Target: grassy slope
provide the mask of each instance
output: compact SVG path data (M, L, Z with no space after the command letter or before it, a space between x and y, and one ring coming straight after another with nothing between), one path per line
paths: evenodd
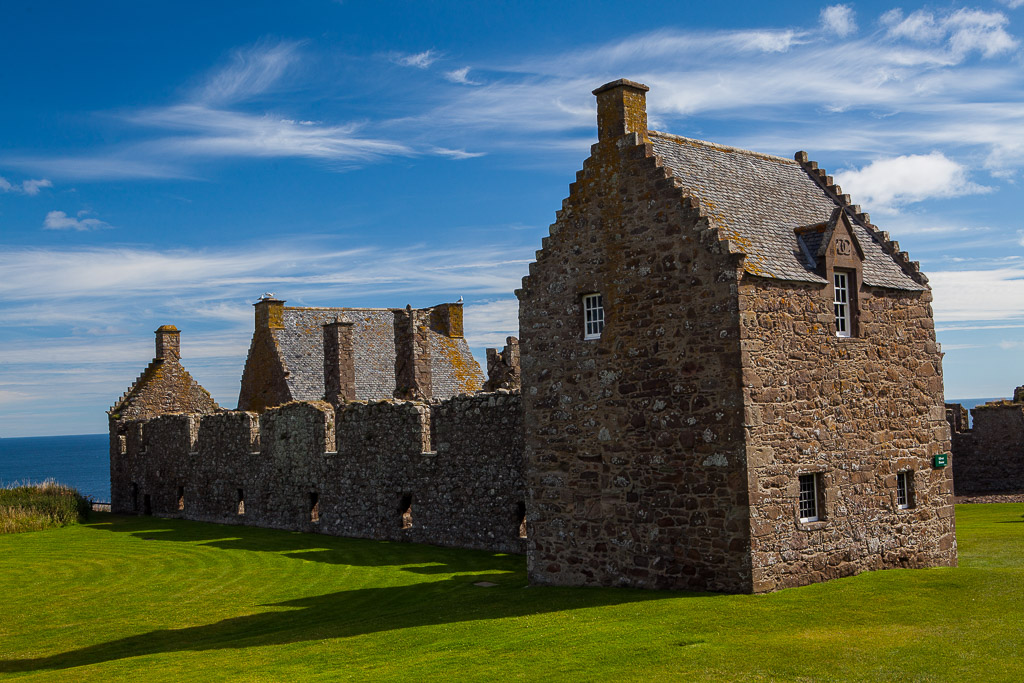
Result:
M1024 504L961 506L957 511L962 566L954 569L884 571L763 596L734 596L598 589L526 588L523 558L461 551L156 519L97 514L89 525L0 537L0 676L38 680L180 680L183 673L197 680L424 679L518 679L629 680L715 678L730 680L1024 680ZM471 585L483 579L499 584L491 589Z

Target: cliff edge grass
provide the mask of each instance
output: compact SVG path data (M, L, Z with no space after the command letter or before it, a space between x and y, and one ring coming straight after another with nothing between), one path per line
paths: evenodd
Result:
M92 503L75 489L58 483L52 479L36 484L13 485L0 489L0 534L9 534L43 530L73 524L87 520Z

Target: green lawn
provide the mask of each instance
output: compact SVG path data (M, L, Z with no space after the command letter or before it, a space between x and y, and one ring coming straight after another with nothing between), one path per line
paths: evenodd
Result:
M883 571L763 596L527 587L522 557L149 518L94 514L89 524L0 537L0 677L39 680L279 680L446 679L450 681L507 679L595 681L612 680L1024 680L1024 503L958 506L960 568ZM497 583L497 587L474 587L479 580Z

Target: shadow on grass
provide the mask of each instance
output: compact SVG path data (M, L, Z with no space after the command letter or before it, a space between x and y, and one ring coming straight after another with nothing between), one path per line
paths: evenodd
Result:
M352 589L265 605L266 611L195 627L157 630L51 656L0 661L0 673L64 669L153 654L245 648L344 638L401 629L523 616L644 601L704 595L697 593L667 593L640 590L525 587L524 561L521 557L434 547L299 534L246 527L228 528L213 525L170 520L115 518L91 528L129 533L140 538L180 542L201 542L223 548L241 548L278 552L299 559L381 566L431 562L428 567L402 567L421 574L468 572L460 576L410 585ZM498 585L486 589L472 584L485 580Z
M483 551L473 551L421 544L372 540L244 526L236 526L162 518L109 515L104 522L85 525L94 529L128 534L143 540L195 543L226 550L276 553L293 559L342 565L374 567L394 566L404 571L420 574L435 574L488 571L524 572L526 560L521 556Z

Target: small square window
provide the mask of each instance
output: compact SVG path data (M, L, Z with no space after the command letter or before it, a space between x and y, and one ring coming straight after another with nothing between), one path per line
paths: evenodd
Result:
M604 313L602 295L598 293L584 295L583 300L585 330L584 339L595 339L600 338L604 325Z
M822 516L821 512L820 497L821 487L820 474L805 474L799 476L799 517L801 522L815 522L820 520Z
M913 507L913 472L909 471L905 471L897 473L896 485L897 491L897 507L900 509L908 509Z

